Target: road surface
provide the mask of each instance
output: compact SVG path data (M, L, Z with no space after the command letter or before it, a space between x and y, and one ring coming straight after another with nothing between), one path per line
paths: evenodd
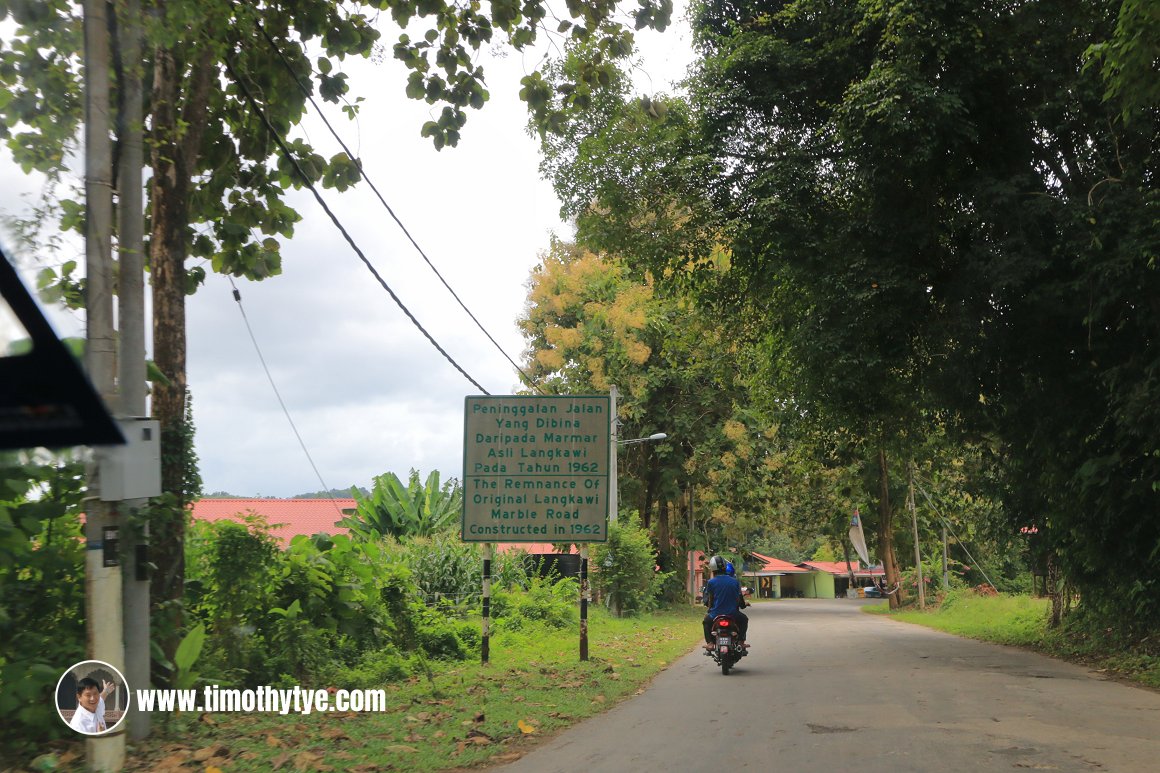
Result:
M749 610L751 652L727 677L699 650L680 659L658 677L644 693L543 743L514 763L488 769L497 773L623 773L727 771L856 771L860 773L944 773L1033 770L1151 773L1160 770L1160 693L1116 683L1086 669L1013 648L973 641L859 612L865 602L844 600L786 600L758 604Z

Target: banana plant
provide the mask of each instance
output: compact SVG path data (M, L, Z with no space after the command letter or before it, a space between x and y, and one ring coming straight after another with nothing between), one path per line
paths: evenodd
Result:
M425 481L421 481L419 471L412 469L406 486L396 474L388 472L375 478L373 488L368 496L355 489L351 490L356 502L356 513L340 521L341 525L366 538L389 536L400 538L415 536L429 536L451 528L460 516L462 505L462 490L457 480L453 479L441 484L439 471L431 471Z

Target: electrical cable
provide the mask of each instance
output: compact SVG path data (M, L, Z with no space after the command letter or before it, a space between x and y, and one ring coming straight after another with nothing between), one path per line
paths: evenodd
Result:
M536 381L514 361L472 312L436 267L380 192L364 169L361 163L355 163L360 175L388 213L435 275L468 316L495 347L523 378L526 384L544 393ZM351 161L355 162L355 156L329 121L324 113L277 44L251 9L251 15L253 23L316 112Z
M241 295L232 278L227 275L236 302L263 369L278 401L301 447L321 485L323 491L329 493L331 490L324 480L292 418L271 374L242 304ZM332 503L341 518L346 517L331 498Z
M412 323L443 356L453 367L484 395L491 394L469 375L423 326L378 272L328 205L290 150L284 139L275 128L235 70L232 63L232 57L227 55L224 59L224 65L231 78L238 87L250 108L260 119L279 147L282 153L295 169L318 203L347 242L379 283Z
M935 505L927 492L920 485L916 487L924 497L938 518L955 539L957 543L964 551L973 563L991 586L993 588L998 588L987 574L979 562L975 559L961 539L957 535Z

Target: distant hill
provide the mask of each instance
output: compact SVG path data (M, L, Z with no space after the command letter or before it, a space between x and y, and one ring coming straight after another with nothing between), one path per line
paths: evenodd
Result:
M288 498L293 499L351 499L351 487L346 488L334 488L328 491L319 491L299 494ZM279 497L264 497L260 494L255 495L247 494L238 494L222 491L216 491L202 495L202 499L235 499L268 498L273 499ZM368 497L370 492L366 488L359 486L358 489L361 494Z
M291 499L342 499L351 497L351 488L357 488L360 493L365 496L369 496L370 492L365 488L361 487L333 488L328 491L322 491L306 493L292 496Z

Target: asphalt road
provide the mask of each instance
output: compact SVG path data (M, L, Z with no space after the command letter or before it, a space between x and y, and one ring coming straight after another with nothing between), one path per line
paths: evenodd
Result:
M1160 693L1116 683L1086 669L1013 648L976 642L859 612L865 602L845 600L784 600L757 605L749 610L751 652L727 677L700 651L690 653L661 674L644 693L543 743L514 763L489 769L508 773L646 773L653 771L856 771L860 773L945 773L1017 770L1095 771L1132 773L1160 771ZM594 654L599 645L597 631L593 632Z

